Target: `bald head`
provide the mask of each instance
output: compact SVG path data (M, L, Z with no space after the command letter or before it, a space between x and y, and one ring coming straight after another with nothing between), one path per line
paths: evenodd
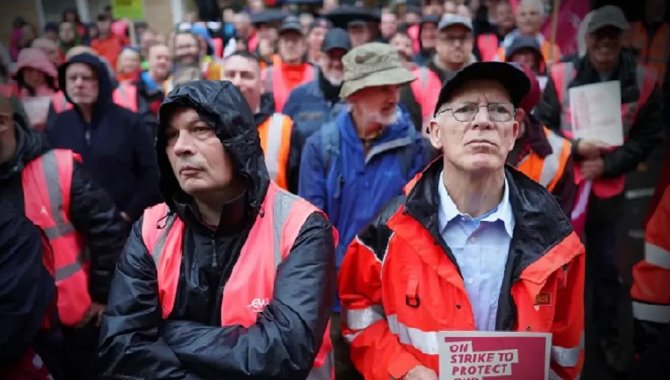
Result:
M58 46L54 41L48 38L42 37L36 39L32 41L31 47L39 49L43 51L47 56L52 63L57 67L62 63L59 53Z

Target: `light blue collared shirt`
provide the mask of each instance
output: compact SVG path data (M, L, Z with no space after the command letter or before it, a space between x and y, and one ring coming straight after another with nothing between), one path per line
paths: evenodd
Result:
M438 187L440 206L438 210L439 230L442 237L451 250L460 268L465 286L475 319L477 331L494 331L495 327L499 296L504 274L505 267L515 223L514 217L509 199L509 186L505 177L503 197L500 203L493 209L479 217L473 218L469 215L461 213L449 195L443 181L444 171L439 176Z

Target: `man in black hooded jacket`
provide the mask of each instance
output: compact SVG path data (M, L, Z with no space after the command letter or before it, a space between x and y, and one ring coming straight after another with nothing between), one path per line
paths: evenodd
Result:
M23 173L30 164L39 160L44 164L44 156L53 152L44 135L26 126L25 122L12 108L8 100L0 96L0 199L8 203L17 211L29 216L28 203L32 204L47 190L28 186L46 186L48 190L69 183L69 195L61 194L55 197L49 192L51 207L57 207L71 225L65 224L59 233L66 234L73 227L78 239L83 239L87 253L79 257L87 257L83 263L88 263L88 293L92 302L81 320L77 321L73 325L63 326L66 365L64 367L67 379L88 379L92 370L90 366L97 340L99 320L106 303L114 268L126 237L126 229L110 197L90 176L79 161L73 159L71 178L51 177L55 183L46 178L41 184L40 179ZM61 322L64 315L73 312L72 304L86 301L74 299L65 302L69 294L59 288ZM50 229L43 220L32 220L46 230ZM65 280L56 272L57 283ZM64 255L62 251L55 251L54 255ZM51 235L50 240L60 238ZM54 198L59 203L54 205Z
M109 304L104 316L98 357L103 378L216 379L304 379L315 371L328 377L330 370L325 366L313 365L317 354L328 363L330 357L319 350L326 331L335 280L333 229L324 214L305 201L282 190L269 179L252 113L242 94L231 82L196 81L178 87L169 94L160 108L156 149L161 175L160 188L166 203L148 209L133 228L113 280Z
M139 217L145 208L158 202L160 198L158 192L158 172L150 138L147 134L148 126L142 126L142 119L138 114L113 103L112 98L113 86L104 65L97 56L86 53L72 56L66 63L59 67L59 87L63 90L67 100L75 105L73 109L62 112L48 122L46 133L51 144L57 148L71 149L82 156L84 166L93 177L112 198L121 216L129 225Z

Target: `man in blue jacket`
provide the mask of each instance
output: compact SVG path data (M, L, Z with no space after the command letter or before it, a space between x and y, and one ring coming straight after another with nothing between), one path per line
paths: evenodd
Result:
M327 213L330 220L340 233L339 244L336 249L336 266L340 266L347 247L358 231L371 221L387 202L401 194L404 186L427 162L428 151L424 141L405 112L399 107L399 90L401 86L415 80L414 76L401 65L397 52L389 45L380 43L368 43L351 50L343 57L344 71L344 82L339 96L346 101L348 108L337 115L335 119L308 138L302 154L299 179L299 194ZM335 350L336 378L355 379L359 376L351 364L348 355L348 348L340 333L339 305L336 305L331 326L331 337Z
M158 202L160 196L158 192L158 171L155 154L147 129L142 126L140 116L114 103L112 97L113 87L104 65L96 56L84 53L72 57L59 68L59 85L69 102L76 106L72 109L61 113L48 123L46 131L49 141L54 148L70 149L82 156L84 167L90 172L94 179L113 199L121 217L128 223L128 231L131 223L139 217L145 208Z
M317 77L312 81L297 87L292 91L283 109L283 113L293 119L300 146L304 146L306 139L326 123L330 121L345 107L340 98L340 90L342 86L344 71L342 63L342 58L350 49L349 37L346 31L339 28L328 30L322 46L322 53L318 61L319 71Z

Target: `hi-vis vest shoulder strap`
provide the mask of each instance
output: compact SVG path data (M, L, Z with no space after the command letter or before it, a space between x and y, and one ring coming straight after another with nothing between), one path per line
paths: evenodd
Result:
M635 319L657 323L670 323L670 295L667 290L670 289L670 233L670 186L665 191L663 197L648 224L645 233L645 249L644 259L633 267L633 284L631 292L633 315Z
M264 153L265 162L271 179L277 183L282 189L288 189L288 182L286 170L288 163L290 148L291 135L293 124L292 120L288 116L278 113L274 113L271 117L267 119L258 127L258 131L262 148Z
M262 212L257 218L250 232L223 292L221 310L221 326L241 325L247 328L256 322L257 316L272 301L277 268L289 254L302 226L311 214L319 211L306 201L279 188L275 183L271 182L261 208ZM162 310L162 317L166 320L173 310L177 291L182 253L182 244L185 225L175 214L169 213L166 204L161 204L145 210L143 218L142 231L143 240L157 267L158 281L158 295ZM327 330L313 369L308 379L331 379L333 372L331 353L332 347Z
M273 66L265 69L262 74L262 80L264 81L266 91L271 92L275 101L275 111L281 113L290 93L294 88L287 82L282 70L283 63L279 57L275 56L273 59ZM304 70L303 79L298 83L295 86L312 81L317 76L316 67L303 63Z
M410 87L417 103L420 105L423 125L422 130L426 129L429 122L433 115L433 113L442 85L440 78L427 67L420 67L412 71L413 73L418 79L410 83Z
M497 36L492 33L487 34L480 34L477 38L476 43L480 53L481 61L485 62L490 61L495 61L498 53L499 45L499 40Z
M118 105L134 112L138 112L137 93L137 87L131 84L127 83L120 83L117 87L113 92L113 102Z
M546 188L551 192L553 190L563 174L570 155L571 146L568 140L561 137L546 127L544 127L545 135L551 147L552 151L550 154L543 158L532 152L527 156L517 165L517 169L525 174Z
M670 23L664 23L658 28L650 42L646 27L642 22L637 22L632 24L632 47L638 52L638 62L653 68L658 72L657 83L662 86L670 57Z
M59 91L52 95L51 102L53 107L56 113L60 113L73 108L72 104L68 102L63 92L64 91Z
M28 163L21 172L25 206L25 215L35 224L43 229L53 249L56 285L58 290L58 308L61 321L68 326L73 326L82 320L91 303L88 291L88 264L84 254L84 238L76 232L69 218L71 185L73 170L73 161L79 157L69 150L55 149Z

